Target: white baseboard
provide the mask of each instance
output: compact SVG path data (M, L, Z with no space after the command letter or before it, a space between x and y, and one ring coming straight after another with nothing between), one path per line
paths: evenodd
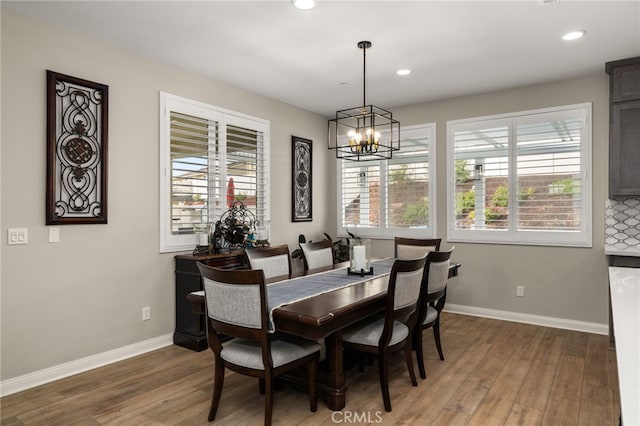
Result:
M446 303L444 311L447 312L496 319L542 326L550 327L603 335L607 335L609 330L607 324L596 323L544 316L507 311L453 304Z
M173 344L173 334L171 333L105 352L37 371L18 377L6 380L0 382L0 396L5 396L47 383L57 380L129 358Z

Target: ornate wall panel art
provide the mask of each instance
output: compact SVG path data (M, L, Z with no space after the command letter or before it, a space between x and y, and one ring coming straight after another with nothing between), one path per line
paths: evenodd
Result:
M292 220L293 222L308 221L312 221L312 141L294 136L292 136Z
M47 70L47 166L46 225L77 224L107 224L107 175L108 109L108 86Z

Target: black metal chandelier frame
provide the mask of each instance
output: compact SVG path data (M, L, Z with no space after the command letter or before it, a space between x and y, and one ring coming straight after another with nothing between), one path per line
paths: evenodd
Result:
M357 46L363 50L363 102L362 106L336 111L336 118L328 120L328 148L336 150L336 158L357 161L366 161L386 159L391 159L394 151L400 150L400 122L394 119L391 112L373 105L366 105L366 51L372 44L368 41L360 41Z

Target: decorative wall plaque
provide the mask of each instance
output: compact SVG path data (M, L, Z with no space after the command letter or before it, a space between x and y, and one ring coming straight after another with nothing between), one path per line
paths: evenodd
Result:
M77 224L107 224L107 153L108 131L108 86L73 77L47 70L47 178L46 201L46 225Z
M312 141L294 136L292 136L292 170L293 174L292 179L292 222L308 221L312 221Z

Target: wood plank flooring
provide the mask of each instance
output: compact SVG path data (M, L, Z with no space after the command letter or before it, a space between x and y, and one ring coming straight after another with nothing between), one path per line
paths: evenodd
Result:
M460 315L444 313L441 326L445 361L439 361L430 330L423 334L428 378L412 388L402 354L391 358L390 389L393 412L384 412L375 362L359 373L355 368L347 373L348 392L346 409L333 413L320 401L317 413L308 411L308 396L292 389L277 390L274 399L274 425L382 424L391 425L618 425L619 399L615 352L608 349L608 337L604 336ZM2 398L0 402L1 425L205 425L211 397L213 368L213 356L209 350L198 353L176 346L170 346L150 353ZM263 397L259 394L256 380L230 372L226 377L216 425L259 425L263 423Z

